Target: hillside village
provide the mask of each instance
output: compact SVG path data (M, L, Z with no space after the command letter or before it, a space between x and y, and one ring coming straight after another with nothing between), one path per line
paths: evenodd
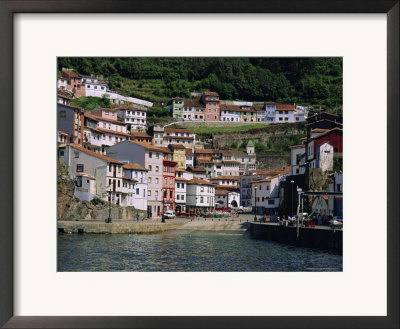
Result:
M291 161L290 166L269 170L258 168L254 141L248 140L245 151L219 148L216 144L208 148L189 128L177 128L161 124L147 125L147 110L154 104L145 100L121 95L109 89L107 83L95 76L83 76L69 69L63 69L57 80L57 115L58 161L66 168L71 179L75 181L74 195L83 201L102 200L124 207L132 207L146 211L148 217L161 217L165 211L172 210L178 215L187 215L244 209L250 209L258 214L294 216L304 205L311 212L325 217L342 216L342 173L343 125L341 116L324 112L307 116L307 107L287 103L220 100L218 93L211 91L193 94L194 98L172 97L167 107L175 122L193 122L256 123L282 124L305 121L307 134L299 145L291 145ZM88 109L70 105L71 100L87 96L109 99L113 107Z

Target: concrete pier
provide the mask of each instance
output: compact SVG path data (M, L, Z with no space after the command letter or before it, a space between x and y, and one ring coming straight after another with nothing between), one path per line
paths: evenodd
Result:
M297 239L296 227L288 227L265 223L251 223L249 231L253 238L271 241L304 247L326 250L339 254L342 254L343 250L343 230L335 230L328 228L299 228L299 236Z
M142 234L157 233L176 229L188 222L187 220L169 220L165 223L161 223L161 219L157 220L147 220L143 221L129 220L115 220L111 223L105 223L104 221L90 220L68 221L57 221L57 226L58 232L73 233L94 233L137 234Z

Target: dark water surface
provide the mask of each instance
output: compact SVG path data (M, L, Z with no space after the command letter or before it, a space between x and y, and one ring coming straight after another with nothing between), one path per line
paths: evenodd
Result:
M299 248L271 242L251 239L247 234L234 234L176 231L168 231L163 233L146 235L124 234L58 234L58 271L114 271L176 271L191 272L209 271L240 272L261 271L269 272L284 271L342 271L342 256L323 251L304 248Z

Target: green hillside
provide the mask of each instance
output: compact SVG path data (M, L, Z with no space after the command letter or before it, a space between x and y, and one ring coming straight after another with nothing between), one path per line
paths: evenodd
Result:
M257 101L295 102L304 105L311 105L320 104L329 109L341 107L342 103L342 58L160 58L75 58L59 58L58 63L59 71L64 67L71 68L80 74L87 75L91 74L102 75L109 84L110 89L116 90L123 95L145 99L155 103L154 117L167 115L161 109L175 96L189 97L192 91L212 90L219 93L221 99Z

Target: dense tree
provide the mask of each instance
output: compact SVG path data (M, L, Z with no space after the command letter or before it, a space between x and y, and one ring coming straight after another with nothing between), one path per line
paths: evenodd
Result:
M217 91L223 99L235 99L255 101L286 101L312 105L320 104L330 108L339 107L342 103L342 58L203 58L82 58L59 58L58 65L59 71L63 67L71 68L82 74L92 74L103 75L108 82L111 89L116 89L129 95L133 94L137 97L146 96L153 100L161 98L163 103L172 96L179 96L188 97L192 91L210 90ZM129 81L135 81L135 86L129 85Z

